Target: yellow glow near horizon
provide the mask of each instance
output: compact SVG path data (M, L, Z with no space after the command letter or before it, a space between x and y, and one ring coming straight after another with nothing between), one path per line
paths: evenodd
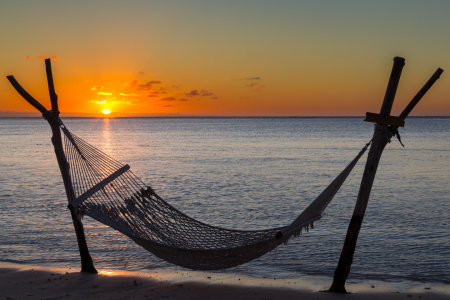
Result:
M111 113L110 109L105 109L101 112L104 114L110 114Z

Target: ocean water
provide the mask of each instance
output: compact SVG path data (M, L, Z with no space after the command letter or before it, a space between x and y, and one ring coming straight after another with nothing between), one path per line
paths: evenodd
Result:
M63 120L70 131L116 159L131 166L133 172L171 204L191 217L210 224L235 229L260 229L287 225L339 174L373 136L373 125L356 118L135 118L113 119L68 118ZM359 238L349 280L367 280L450 284L450 118L416 118L407 119L406 126L400 130L405 149L395 139L387 146L382 156ZM61 178L50 140L51 131L45 120L37 118L0 118L0 261L34 265L79 267L79 253ZM323 276L331 278L335 270L356 199L366 158L363 156L314 229L256 260L241 266L222 271L250 276L286 278ZM116 231L87 217L83 221L89 247L97 268L135 271L158 268L182 270L153 256Z

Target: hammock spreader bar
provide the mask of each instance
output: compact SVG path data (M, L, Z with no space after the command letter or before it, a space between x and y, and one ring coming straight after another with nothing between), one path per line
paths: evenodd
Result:
M115 172L91 188L83 194L77 198L69 204L69 208L73 208L77 206L82 203L101 189L121 175L130 169L130 165L125 165Z

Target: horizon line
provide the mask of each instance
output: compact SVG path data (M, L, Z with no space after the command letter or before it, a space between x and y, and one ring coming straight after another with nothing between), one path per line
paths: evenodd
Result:
M273 116L267 115L255 116L251 115L245 116L246 115L241 116L225 115L226 116L210 115L197 115L199 116L193 115L141 115L119 116L72 116L59 116L62 118L84 118L107 119L114 119L137 118L365 118L365 115L347 115L349 116L341 115L328 115L306 116ZM0 111L0 118L44 118L39 113L36 115L26 115L22 116L18 115L2 115ZM450 117L450 115L419 115L415 116L408 116L408 118L446 118Z

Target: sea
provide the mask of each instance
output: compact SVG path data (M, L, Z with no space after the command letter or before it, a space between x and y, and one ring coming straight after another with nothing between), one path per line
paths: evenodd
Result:
M120 162L130 165L132 171L169 203L189 216L206 223L232 229L254 230L288 225L339 174L373 136L374 125L363 121L363 117L233 118L63 118L65 126L73 133ZM450 117L412 117L407 119L405 127L399 129L404 148L394 137L382 155L358 240L349 280L364 282L375 281L447 286L450 282ZM79 253L62 181L51 142L51 131L47 122L40 118L0 118L0 262L40 266L79 267ZM333 278L357 196L366 159L364 155L314 228L252 262L219 272L259 278ZM86 216L83 222L90 252L98 269L138 271L161 269L178 271L184 269L170 264L149 253L118 232Z

